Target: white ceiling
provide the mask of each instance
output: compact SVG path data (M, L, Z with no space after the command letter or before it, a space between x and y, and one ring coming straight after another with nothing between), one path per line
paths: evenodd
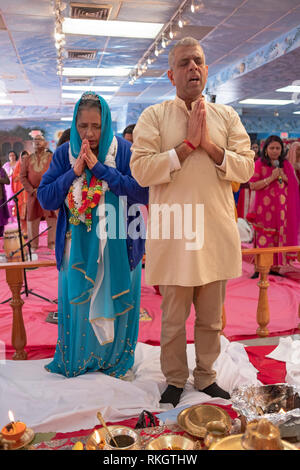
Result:
M300 108L298 104L275 107L247 106L239 104L240 100L247 98L291 99L292 93L279 93L274 90L300 79L300 0L194 0L199 9L194 14L190 10L191 0L87 0L76 3L111 5L110 20L147 22L168 24L180 6L186 4L181 16L187 23L181 31L177 26L177 38L192 35L198 39L204 49L209 70L208 91L216 96L216 101L230 104L239 109L240 113L247 115L271 115L276 109L288 116ZM55 21L54 0L0 0L0 42L1 46L0 63L0 89L12 103L8 105L0 105L0 120L19 119L54 120L71 113L75 100L62 98L62 85L70 84L70 78L57 75L57 53L54 36ZM67 35L63 51L63 67L89 67L104 68L121 66L133 71L144 55L154 43L154 39L133 39L82 35ZM168 66L167 57L172 41L148 68L146 72L131 85L128 77L92 77L86 82L90 85L116 85L118 88L109 102L112 110L121 106L152 104L174 96L174 89L168 80L166 73ZM96 54L93 60L68 59L68 50L95 50ZM70 17L72 0L62 0L63 8L62 17Z

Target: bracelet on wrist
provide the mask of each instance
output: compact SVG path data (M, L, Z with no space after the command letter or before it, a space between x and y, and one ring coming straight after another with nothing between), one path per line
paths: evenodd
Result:
M191 142L186 139L184 139L183 142L187 145L194 150L197 148L191 143Z

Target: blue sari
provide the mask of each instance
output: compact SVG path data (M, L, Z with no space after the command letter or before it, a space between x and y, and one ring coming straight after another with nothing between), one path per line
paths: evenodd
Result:
M108 237L105 241L97 236L97 207L92 210L92 228L87 232L85 224L71 225L71 236L66 243L62 266L59 274L58 297L58 341L53 361L45 367L49 371L71 377L90 371L100 371L106 374L121 378L132 367L134 360L134 351L137 343L141 284L141 261L134 271L130 271L125 238L120 236L115 239ZM99 144L98 160L103 163L113 138L110 113L107 103L99 96L101 107L101 136ZM75 106L71 130L70 147L73 158L78 158L81 146L81 140L76 128L76 118L79 102ZM105 204L110 204L116 212L119 232L125 228L122 210L119 209L117 196L109 191L105 193ZM86 176L89 183L91 172L86 168Z

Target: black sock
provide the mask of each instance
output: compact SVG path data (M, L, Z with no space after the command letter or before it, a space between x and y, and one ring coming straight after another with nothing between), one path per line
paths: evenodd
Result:
M181 394L182 394L183 390L183 388L179 388L175 386L171 385L168 385L166 390L165 390L161 396L160 403L169 403L173 404L174 408L179 403Z
M229 393L225 391L221 388L214 382L214 383L202 390L200 390L200 391L209 395L212 397L218 397L226 399L230 399L230 397Z

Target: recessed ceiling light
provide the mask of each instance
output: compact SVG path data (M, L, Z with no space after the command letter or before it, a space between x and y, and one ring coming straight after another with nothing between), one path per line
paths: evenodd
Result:
M62 75L69 76L117 76L121 77L126 76L130 73L130 68L127 69L123 67L107 68L90 68L64 67L62 73Z
M86 35L114 37L141 38L151 39L155 38L163 26L163 23L132 22L128 21L115 21L117 20L110 21L83 19L65 18L63 22L63 33L67 34Z
M285 100L265 99L244 99L246 100L239 101L239 103L244 104L264 105L285 105L289 104L294 103L294 100Z
M105 93L106 92L113 92L118 90L119 86L94 86L74 85L64 85L63 84L62 89L68 91L92 91Z
M300 92L300 86L295 85L291 85L289 86L285 86L287 87L280 88L275 91L279 92L289 92L293 93L296 92Z

